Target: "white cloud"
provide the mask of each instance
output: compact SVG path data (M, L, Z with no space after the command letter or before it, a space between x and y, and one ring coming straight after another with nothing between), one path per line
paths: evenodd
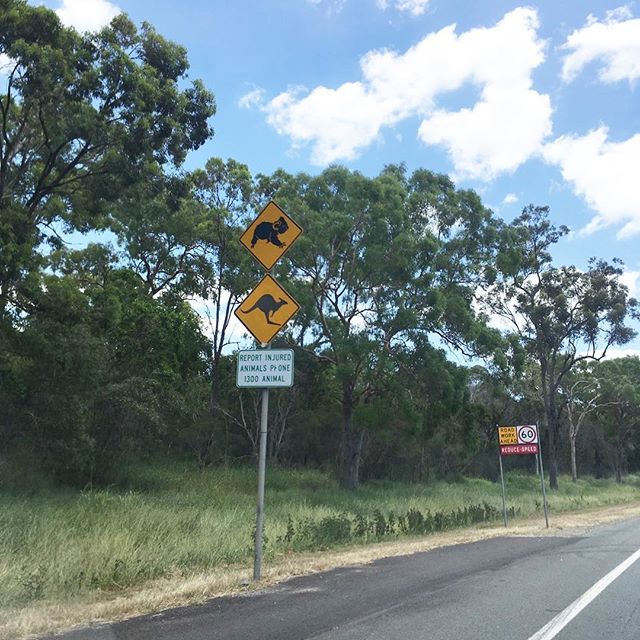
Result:
M380 138L382 130L412 116L423 117L418 136L426 143L444 145L449 152L459 176L489 179L502 172L511 171L538 151L544 139L551 131L551 109L549 97L532 90L531 74L544 60L544 42L537 37L538 19L535 9L519 8L508 13L494 27L473 29L458 35L454 24L430 34L403 53L386 50L370 51L360 59L362 78L334 88L319 86L310 91L291 89L277 96L263 107L268 121L280 134L289 136L294 147L311 146L311 162L321 165L357 157L364 148ZM481 87L481 98L472 108L451 112L437 108L437 98L470 83Z
M258 106L262 105L264 97L265 91L263 88L257 87L245 94L239 99L237 104L241 108L247 109Z
M456 112L438 111L422 123L419 129L419 138L427 144L441 144L447 148L455 166L455 178L470 178L490 180L502 173L512 172L538 151L544 138L551 134L551 106L549 96L540 94L531 89L525 88L487 86L483 92L482 99L470 109L466 108Z
M222 352L228 355L240 348L253 348L254 341L248 333L246 329L233 313L231 314L225 337L226 345ZM209 339L213 340L214 336L215 316L215 305L207 300L199 296L196 296L188 301L193 310L199 317L201 330ZM230 295L228 291L223 291L220 304L223 309L228 305Z
M508 193L504 198L502 202L503 205L508 205L516 203L520 200L519 199L517 195L513 193Z
M395 7L400 11L406 11L410 13L415 16L422 15L426 10L430 0L397 0Z
M424 14L431 0L395 0L394 7L399 11L407 12L414 16L419 16ZM385 10L391 5L390 0L377 0L376 4L380 9Z
M633 18L633 14L631 8L632 7L628 4L606 11L605 18L606 22L614 22L623 20ZM589 23L597 22L597 20L591 13L588 18Z
M625 80L631 81L640 77L640 19L633 19L629 6L623 6L608 12L603 22L590 15L585 26L569 35L562 48L569 52L563 60L562 77L564 81L570 82L590 63L597 61L601 63L598 75L601 82L610 83Z
M640 297L640 271L625 270L619 280L629 289L629 296L636 298Z
M109 24L113 18L121 12L122 10L107 0L62 0L62 6L55 11L64 25L72 27L81 32L88 31L96 31Z
M563 178L572 185L575 193L583 198L597 213L583 231L587 234L612 225L623 225L618 234L618 238L625 238L640 234L640 191L637 186L640 161L640 133L622 142L612 142L608 140L608 130L605 125L582 136L562 136L545 147L543 154L547 161L560 167Z
M336 90L319 87L304 98L299 98L299 90L294 89L279 95L265 106L268 123L275 128L278 133L291 136L294 148L312 142L311 162L319 165L328 164L338 159L354 159L358 154L359 149L375 140L385 120L385 114L380 110L375 96L371 95L363 83L346 83Z
M640 349L628 348L629 349L617 348L608 349L604 360L610 360L618 358L631 357L640 357Z

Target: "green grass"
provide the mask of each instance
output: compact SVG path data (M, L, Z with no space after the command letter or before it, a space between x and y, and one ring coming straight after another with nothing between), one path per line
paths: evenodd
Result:
M104 490L82 491L52 488L37 477L21 478L5 467L0 470L0 606L19 606L39 600L64 600L99 590L116 591L157 577L183 575L226 564L250 562L255 514L256 475L253 469L200 469L185 463L135 465L122 470L116 485ZM319 472L268 469L266 496L266 560L284 552L332 547L422 533L501 519L500 485L479 479L466 479L451 483L439 482L424 485L374 481L353 492L342 491L331 478ZM560 490L549 495L550 513L634 501L640 497L640 476L629 476L622 486L607 480L581 479L577 484L561 477ZM538 478L513 474L507 477L508 505L513 516L526 516L542 512Z

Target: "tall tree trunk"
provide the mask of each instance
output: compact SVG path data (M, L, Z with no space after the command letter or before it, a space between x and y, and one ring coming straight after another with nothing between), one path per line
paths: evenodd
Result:
M211 382L208 407L211 418L215 418L218 413L217 408L219 399L220 387L220 373L219 369L220 357L217 352L212 359L212 369ZM211 430L207 434L203 433L198 439L197 444L198 449L197 453L199 465L205 467L210 465L213 460L213 453L215 442L215 430L212 424ZM223 457L225 466L227 462L228 452L228 442L226 420L225 422L225 439Z
M620 435L621 426L618 423L618 432L616 436L615 459L615 470L616 482L621 485L622 482L622 476L624 460L624 445Z
M343 384L342 412L343 422L341 445L341 458L340 481L341 486L348 489L354 489L358 487L359 483L359 473L364 434L362 430L354 429L353 422L353 411L354 407L353 392L353 388L352 383L348 382Z
M622 482L622 468L621 455L617 447L616 449L615 464L615 473L616 483L621 484Z
M551 390L547 387L544 393L545 410L547 427L548 441L548 449L547 456L549 472L549 478L550 488L554 490L558 490L558 468L557 451L558 429L558 420L556 404Z
M211 381L209 401L209 412L212 417L217 416L217 409L220 393L220 353L215 353L212 358L212 366Z
M577 469L576 446L576 438L577 434L572 433L569 438L570 442L571 466L572 481L575 482L577 481Z

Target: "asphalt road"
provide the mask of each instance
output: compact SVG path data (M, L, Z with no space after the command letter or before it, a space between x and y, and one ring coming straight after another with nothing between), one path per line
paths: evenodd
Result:
M378 561L366 566L349 567L291 580L276 587L238 596L214 599L203 605L181 608L112 625L80 630L55 637L67 640L461 640L595 640L640 640L640 562L630 558L640 547L640 519L595 529L581 537L514 538L506 537ZM618 566L619 574L603 591L598 583ZM552 628L545 633L539 631L551 622ZM620 565L627 559L629 567L621 571ZM573 616L565 627L558 629L567 618Z

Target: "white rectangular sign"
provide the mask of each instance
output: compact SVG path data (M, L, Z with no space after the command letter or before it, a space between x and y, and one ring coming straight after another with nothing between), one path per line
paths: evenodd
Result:
M237 355L237 387L266 388L289 387L293 385L294 371L294 352L290 349L263 349L259 350L247 350L239 351Z

